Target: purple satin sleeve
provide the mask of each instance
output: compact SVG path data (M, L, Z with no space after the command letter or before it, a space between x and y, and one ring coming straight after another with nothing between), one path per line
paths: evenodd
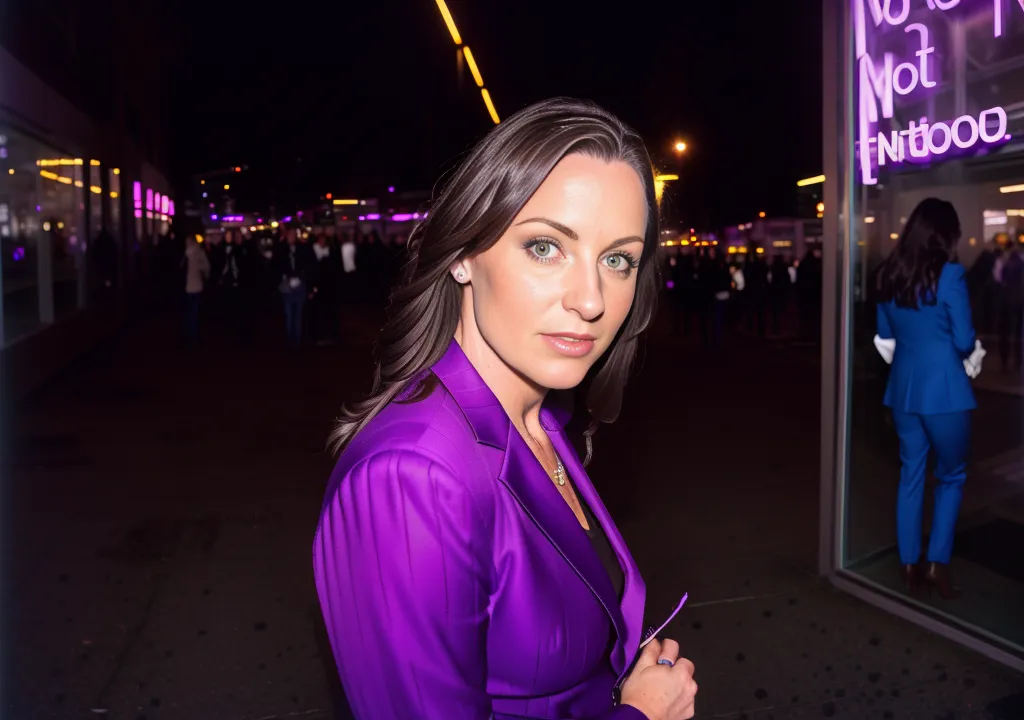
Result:
M491 717L491 703L487 691L486 637L488 625L490 541L471 494L450 469L414 450L386 450L357 463L340 483L336 495L326 503L314 545L314 567L317 589L335 659L351 707L358 720L404 720L408 718L444 718L448 720L482 720Z

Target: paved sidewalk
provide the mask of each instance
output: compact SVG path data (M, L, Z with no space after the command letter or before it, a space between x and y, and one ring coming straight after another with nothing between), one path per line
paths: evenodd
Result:
M310 567L311 540L331 463L323 444L341 401L369 389L372 325L349 318L347 349L312 348L296 356L279 349L277 327L266 328L256 350L246 353L215 341L193 356L177 351L169 319L127 334L81 369L52 385L17 416L8 485L10 662L5 685L4 718L141 718L251 720L334 717L332 663L322 638ZM836 591L813 575L817 537L818 377L815 351L746 342L729 352L709 356L684 341L661 338L648 344L642 370L629 392L623 419L597 435L592 469L646 576L653 615L687 590L692 600L671 631L699 668L699 718L801 720L805 718L1023 718L1024 710L996 716L985 709L1024 691L1024 678Z

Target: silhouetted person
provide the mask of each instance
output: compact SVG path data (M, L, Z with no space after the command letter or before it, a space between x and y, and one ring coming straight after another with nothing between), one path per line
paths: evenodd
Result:
M747 332L752 332L756 327L757 335L761 338L765 337L769 286L769 268L762 256L755 254L747 263L744 273L746 284L745 291L746 319Z
M338 304L341 266L339 249L329 243L326 235L320 234L313 246L312 283L313 287L312 314L314 339L317 344L336 344L340 339Z
M796 286L797 301L799 306L800 322L800 336L803 341L817 342L820 336L821 324L822 286L822 274L821 249L813 248L808 250L797 269Z
M191 349L198 347L199 335L199 319L202 296L211 271L211 265L204 249L194 238L189 238L182 263L184 270L185 279L183 308L186 345Z
M223 251L224 259L221 277L221 285L228 328L236 340L245 340L251 335L251 323L252 301L248 289L252 281L252 262L249 256L249 249L239 231L227 231L225 235Z
M277 262L278 274L280 280L278 288L283 302L286 334L288 347L293 350L299 349L302 341L303 315L306 302L311 291L309 274L311 269L307 253L309 247L299 243L296 230L288 228L284 245L279 251Z
M776 255L773 259L770 270L771 274L769 292L772 320L772 331L775 336L781 335L781 322L787 308L791 291L791 280L789 270L789 263L780 255Z
M93 242L92 255L94 268L96 275L100 302L106 302L113 296L116 291L118 271L118 243L104 225Z
M1021 359L1022 327L1024 323L1024 259L1018 246L1012 246L996 261L993 273L997 282L999 305L999 352L1003 370L1020 370L1022 364Z

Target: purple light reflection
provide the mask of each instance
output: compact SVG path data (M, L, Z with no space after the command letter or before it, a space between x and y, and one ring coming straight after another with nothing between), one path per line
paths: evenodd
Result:
M25 256L25 249L22 247L17 247L13 252L13 260L17 262L24 260Z
M210 216L211 220L216 221L218 220L218 215L216 214L211 214Z
M399 213L391 216L391 222L405 222L409 221L413 219L413 215L408 213Z
M390 193L394 193L395 191L395 187L393 186L389 186L388 188L388 192Z
M379 213L373 213L363 216L366 220L375 221L380 220L381 217Z

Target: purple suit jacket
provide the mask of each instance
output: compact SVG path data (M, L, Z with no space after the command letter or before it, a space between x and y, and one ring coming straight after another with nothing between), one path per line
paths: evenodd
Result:
M440 382L426 399L393 402L358 434L341 456L330 481L314 543L314 568L317 589L335 659L350 704L358 720L479 720L503 718L644 720L639 709L613 704L613 687L622 678L641 641L645 587L634 561L562 429L566 418L545 407L540 419L573 480L606 533L624 570L625 584L620 604L605 568L569 506L455 341L432 370Z

